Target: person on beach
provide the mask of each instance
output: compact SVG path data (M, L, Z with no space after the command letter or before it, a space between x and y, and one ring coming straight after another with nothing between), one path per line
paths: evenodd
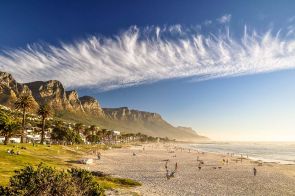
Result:
M166 177L168 181L170 178L174 177L175 172L176 173L178 166L178 165L176 161L175 166L174 172L173 170L169 175L168 164L167 166L168 162L167 160L165 165L166 173Z
M257 170L254 166L253 171L255 177L257 173Z
M199 172L201 169L202 168L200 162L198 166Z
M99 161L101 157L101 153L99 151L97 154L97 158Z

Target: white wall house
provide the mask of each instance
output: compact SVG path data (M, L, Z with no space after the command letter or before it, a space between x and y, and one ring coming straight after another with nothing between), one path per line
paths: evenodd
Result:
M10 143L20 143L20 137L13 137L9 139ZM0 143L4 143L5 137L0 137Z

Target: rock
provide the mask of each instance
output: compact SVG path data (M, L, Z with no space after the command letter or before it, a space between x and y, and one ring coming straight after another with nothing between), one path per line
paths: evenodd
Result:
M27 93L32 94L31 90L29 89L27 85L24 85L16 82L16 81L12 76L11 74L4 72L0 72L0 104L10 107L14 107L14 103L19 95L22 93Z
M55 80L51 80L47 81L38 81L24 84L27 85L32 92L33 95L35 99L39 104L39 105L45 103L49 105L55 110L71 110L73 109L68 100L67 99L65 91L63 86L59 81Z
M138 120L149 121L161 121L162 119L160 115L156 113L153 113L135 110L129 110L129 108L127 107L122 107L118 108L103 108L103 110L107 117L111 118L109 119L122 120L127 120L134 121Z
M84 97L80 97L79 99L81 102L81 104L83 108L86 113L90 113L95 115L103 117L104 115L104 113L101 107L100 106L99 102L94 98L90 96L82 96Z
M85 112L80 100L79 99L78 92L76 90L72 90L70 91L66 91L66 95L69 102L74 110L77 111Z

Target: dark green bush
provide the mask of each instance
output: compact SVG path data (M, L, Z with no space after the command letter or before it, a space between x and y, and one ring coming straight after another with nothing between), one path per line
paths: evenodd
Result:
M90 172L82 169L73 169L66 171L59 171L47 166L42 165L44 164L39 164L36 168L29 165L22 169L15 172L17 174L10 178L9 186L5 187L0 187L0 195L15 196L13 195L22 196L38 196L42 195L51 196L88 196L103 195L104 190L98 186L100 185L96 183L93 177Z

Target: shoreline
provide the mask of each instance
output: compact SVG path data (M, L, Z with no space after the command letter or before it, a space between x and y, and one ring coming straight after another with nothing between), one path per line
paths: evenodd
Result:
M193 145L204 144L205 143L191 143L192 144L182 144L186 146L183 147L186 148L193 150L198 150L208 153L222 154L223 155L230 154L234 154L234 158L235 157L239 158L242 154L242 157L255 161L258 161L262 163L272 163L284 165L295 165L295 160L287 160L279 159L265 158L261 156L258 155L258 156L251 155L251 153L239 152L233 152L229 150L227 151L229 152L223 151L220 152L202 149L202 146L199 150L198 147ZM213 142L211 143L206 143L205 144L219 144L219 142ZM295 145L295 143L293 142L288 142L286 143L291 143ZM224 143L226 143L225 141ZM246 143L248 143L247 141ZM267 141L266 143L268 143ZM280 141L279 143L281 143Z
M253 193L261 195L295 195L295 165L285 165L273 163L264 163L259 167L257 162L250 159L243 159L242 162L237 162L235 157L228 157L228 165L221 161L227 157L223 154L205 153L201 153L194 150L189 150L186 148L182 148L180 144L171 143L167 144L161 144L151 143L146 144L117 149L111 149L102 153L102 158L89 167L92 170L98 170L116 176L134 179L142 183L142 186L133 190L143 195L222 195L226 194L233 195L253 195ZM168 169L170 173L174 168L175 163L179 164L174 178L167 180L166 177L165 164L167 159L168 161ZM257 176L253 176L253 167L257 167ZM204 163L199 170L199 160L202 160Z

